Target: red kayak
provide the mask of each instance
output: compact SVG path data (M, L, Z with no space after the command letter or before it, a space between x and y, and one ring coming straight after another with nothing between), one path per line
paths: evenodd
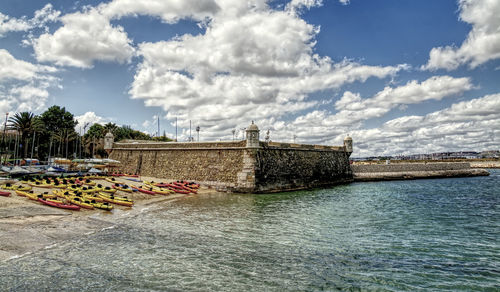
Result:
M44 204L54 207L66 209L73 210L80 210L80 207L76 205L67 204L63 204L50 201L48 201L43 198L38 198L38 201Z
M132 177L139 177L139 175L135 174L124 174L121 176Z
M111 176L122 177L122 176L129 177L139 177L139 175L135 174L128 174L118 173L114 173L110 175L113 175Z
M188 191L188 192L197 193L197 190L191 188L186 186L185 184L177 182L172 183L178 188L181 189Z
M154 186L159 187L166 187L170 184L166 183L157 183L155 184L154 185Z
M0 191L0 196L2 196L6 197L10 196L10 192L8 192Z
M191 192L183 189L178 188L168 187L168 189L169 189L175 192L175 193L188 194Z
M155 195L156 193L156 192L149 190L144 189L139 187L133 186L131 186L131 188L136 190L140 192L152 195Z

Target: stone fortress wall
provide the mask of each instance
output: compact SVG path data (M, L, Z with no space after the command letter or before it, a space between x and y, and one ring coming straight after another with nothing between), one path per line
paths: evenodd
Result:
M121 162L118 172L135 173L145 176L161 178L168 180L191 180L199 182L204 185L211 186L221 191L240 192L275 192L325 186L352 181L353 177L349 164L349 157L352 152L352 139L346 141L346 145L338 147L270 142L259 141L259 130L253 123L247 129L247 140L232 142L193 142L179 143L175 142L155 143L140 141L126 141L122 143L113 143L109 139L106 145L111 158Z

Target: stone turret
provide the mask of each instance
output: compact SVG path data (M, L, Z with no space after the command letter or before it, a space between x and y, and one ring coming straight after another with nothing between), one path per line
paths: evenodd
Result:
M104 148L105 150L108 154L109 155L112 150L113 146L114 139L114 135L110 132L109 132L105 135L104 140Z
M353 152L353 142L352 138L348 135L348 136L344 138L344 146L347 153L348 151L349 155Z
M260 147L259 140L259 134L260 130L258 129L257 124L256 126L252 120L252 124L246 129L246 147L249 148L256 148Z

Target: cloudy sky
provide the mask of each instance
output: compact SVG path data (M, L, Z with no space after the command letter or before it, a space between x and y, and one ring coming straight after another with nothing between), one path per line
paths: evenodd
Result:
M200 126L200 141L232 140L234 129L236 138L241 139L245 128L254 120L261 130L261 139L269 129L272 141L340 145L347 133L353 137L356 157L374 155L391 155L448 151L495 150L500 148L500 0L285 0L114 0L106 1L84 0L1 0L0 5L0 113L26 111L40 113L54 104L64 106L79 119L79 127L87 122L112 122L155 134L159 116L162 132L173 138L177 119L179 141L187 141L190 126Z

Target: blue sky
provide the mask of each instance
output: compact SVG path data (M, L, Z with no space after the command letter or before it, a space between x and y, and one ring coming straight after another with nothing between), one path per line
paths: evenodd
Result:
M446 0L386 0L356 1L337 0L247 1L214 0L180 1L171 0L49 1L2 0L0 6L0 112L32 111L39 114L54 104L64 106L78 118L80 126L87 122L111 122L132 127L153 134L157 132L156 117L160 116L161 132L174 137L176 118L179 126L179 141L188 140L190 122L201 127L200 139L207 141L232 139L232 130L236 129L238 138L242 137L242 129L254 120L261 130L262 138L269 129L271 140L340 145L346 134L353 136L356 156L471 150L495 150L500 148L500 1Z

